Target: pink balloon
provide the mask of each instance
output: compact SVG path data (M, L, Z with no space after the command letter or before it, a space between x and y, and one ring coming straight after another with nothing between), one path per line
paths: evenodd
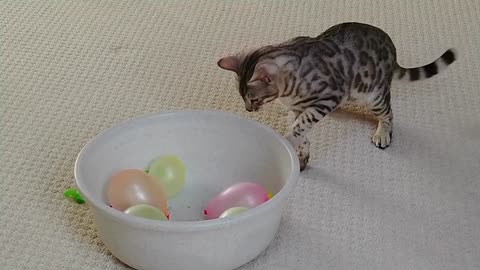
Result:
M252 208L261 204L268 200L268 196L267 193L261 185L254 183L246 182L242 182L229 187L214 197L208 202L207 206L204 210L204 214L207 219L212 219L217 218L226 210L233 207L241 207Z
M127 169L116 173L111 177L106 189L107 200L110 206L118 210L122 211L136 204L147 204L159 208L166 215L168 215L166 197L163 188L159 185L157 183L153 176L149 175L143 171L134 169Z

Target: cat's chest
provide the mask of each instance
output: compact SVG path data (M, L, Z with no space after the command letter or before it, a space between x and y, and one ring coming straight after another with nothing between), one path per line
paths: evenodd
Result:
M367 105L372 103L377 96L379 94L375 93L360 93L357 91L351 91L347 99L348 102L351 102L360 105Z
M294 111L302 111L304 108L298 105L299 103L300 102L308 97L309 96L303 95L298 95L300 96L290 97L282 97L277 99L277 102L284 106L287 110Z
M305 94L300 94L296 96L281 97L277 99L279 103L286 107L287 109L292 110L299 110L300 107L298 105L301 101L313 96Z
M293 100L291 98L287 97L281 97L277 99L279 103L288 109L291 109L292 108Z

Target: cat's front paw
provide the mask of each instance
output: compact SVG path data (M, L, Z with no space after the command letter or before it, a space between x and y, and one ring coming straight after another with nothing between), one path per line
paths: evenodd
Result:
M384 129L378 129L372 137L371 139L373 144L378 148L382 149L386 149L391 143L392 137L392 133L391 131L387 131Z
M299 156L300 166L300 171L303 171L306 167L308 163L310 156L310 143L308 138L306 137L304 137L301 143L297 148L297 155Z
M309 149L310 151L310 143L307 137L304 137L306 136L300 138L292 136L287 136L287 140L293 145L298 157L300 165L300 171L303 171L306 167L308 163L310 156Z
M308 163L310 155L309 154L305 156L304 157L303 153L297 153L299 159L300 167L300 171L303 171L306 167Z

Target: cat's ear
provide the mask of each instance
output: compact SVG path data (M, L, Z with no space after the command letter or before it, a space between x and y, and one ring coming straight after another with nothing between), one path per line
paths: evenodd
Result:
M223 69L235 72L235 73L239 74L240 66L240 59L236 56L226 56L228 57L221 58L217 63L218 66Z
M256 67L251 79L250 82L256 81L260 80L270 84L270 83L276 79L280 70L280 68L274 63L267 63L263 64L260 64L262 65Z

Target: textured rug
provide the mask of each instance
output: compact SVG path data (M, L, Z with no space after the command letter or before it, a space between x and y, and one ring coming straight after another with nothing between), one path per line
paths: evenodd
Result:
M216 68L218 57L243 49L280 41L299 35L317 35L331 25L346 21L357 21L377 25L389 33L397 46L399 62L406 67L429 63L451 46L460 51L460 59L442 74L429 80L409 84L393 83L393 108L395 115L394 145L384 151L378 150L368 141L375 125L359 114L344 110L326 118L311 131L312 159L309 168L303 173L286 211L277 237L265 252L241 270L312 269L480 269L480 58L480 0L379 1L350 1L346 0L308 1L34 1L2 0L0 4L0 269L128 269L112 256L98 238L88 207L70 202L63 198L62 192L73 185L73 167L76 156L84 144L99 132L121 121L147 113L183 109L218 109L237 113L269 125L281 133L287 132L288 123L286 113L279 105L270 105L261 113L246 113L236 90L233 75Z

